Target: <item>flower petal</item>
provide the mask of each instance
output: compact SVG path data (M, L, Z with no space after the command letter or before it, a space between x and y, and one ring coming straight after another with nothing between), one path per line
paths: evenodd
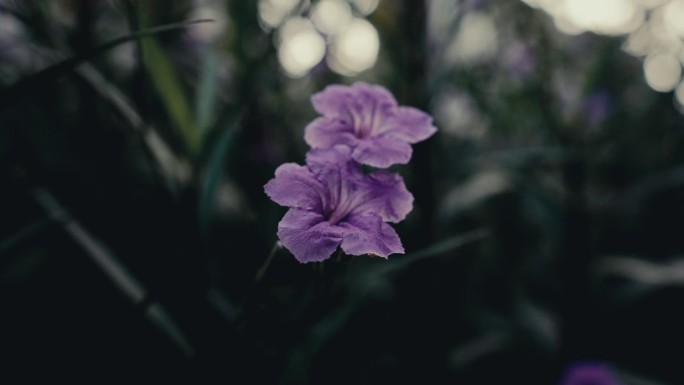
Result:
M394 164L406 164L410 160L412 153L412 148L407 142L388 136L382 136L367 138L359 141L352 154L353 159L360 163L379 168L386 168Z
M331 85L312 96L311 101L316 111L327 117L341 117L348 121L349 115L354 106L362 106L373 107L368 104L380 106L395 107L397 104L396 100L390 92L382 86L374 85L362 82L356 82L351 86Z
M384 109L387 108L393 108L397 107L397 102L396 100L390 91L383 87L378 85L373 85L363 82L355 82L350 88L351 93L354 101L363 106L370 108Z
M373 213L379 215L383 220L396 223L402 221L413 208L413 196L407 189L401 176L397 174L383 171L379 171L368 175L360 186L359 194L362 195L361 203L352 210L351 214Z
M352 151L348 146L342 145L337 145L333 147L325 149L313 149L308 151L306 155L306 162L310 170L316 175L327 170L336 170L343 166L347 166L352 160L351 155Z
M275 172L275 178L271 179L264 187L265 193L275 202L283 206L305 209L318 212L322 212L324 199L328 199L326 188L322 183L318 181L307 167L298 165L294 163L287 163L278 167Z
M354 129L350 124L339 118L333 118L319 117L306 126L304 137L306 143L313 148L329 148L338 144L353 145L357 140L354 134Z
M433 120L430 115L418 109L411 107L398 107L392 116L388 117L383 121L382 125L377 131L386 134L409 143L416 143L425 140L434 134L438 130L433 125Z
M379 216L373 215L353 215L337 225L345 230L342 241L341 246L344 252L351 255L373 254L385 258L394 253L399 253L403 254L404 250L398 235L393 228L383 221Z
M319 113L327 117L338 117L346 113L347 106L353 98L350 88L351 87L339 85L329 85L321 91L312 95L311 100L315 110Z
M330 200L325 202L324 211L330 215L329 220L334 223L350 214L366 214L370 213L378 215L385 221L398 222L404 219L412 209L413 196L407 190L402 177L397 174L383 171L375 172L367 175L363 173L359 164L351 158L351 150L346 146L337 146L330 149L312 149L307 154L307 163L314 176L328 188Z
M324 212L333 217L329 218L333 223L347 215L349 211L366 199L363 193L367 189L360 189L359 185L363 183L367 178L363 173L359 164L351 158L351 149L343 144L327 149L311 149L306 156L306 162L313 175L327 188L329 200L324 201Z
M329 258L341 243L343 231L338 226L334 226L327 222L320 214L308 211L297 209L290 209L285 215L278 225L278 236L283 244L294 256L300 263L317 262L322 261Z

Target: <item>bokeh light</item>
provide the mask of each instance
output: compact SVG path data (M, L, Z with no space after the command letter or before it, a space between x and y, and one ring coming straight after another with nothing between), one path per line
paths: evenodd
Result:
M651 35L651 52L660 51L666 51L675 52L682 48L682 40L677 35L669 26L666 20L666 7L661 7L652 11L647 25Z
M436 43L441 45L445 43L450 35L449 32L459 14L459 6L452 1L446 0L433 0L428 3L428 31L430 39Z
M632 0L633 2L638 4L646 8L653 8L661 5L671 0Z
M373 67L377 60L380 48L380 40L376 28L363 17L373 12L378 5L378 0L323 0L301 3L294 0L259 0L259 21L265 30L277 29L278 58L283 69L289 77L298 78L303 77L315 66L325 58L329 69L344 76L354 76Z
M679 81L681 76L681 65L679 61L675 56L665 53L649 55L644 62L644 71L646 80L650 87L659 92L666 92L671 91L675 88Z
M675 99L678 104L681 108L684 108L684 81L681 81L675 90Z
M671 29L675 33L681 37L684 37L684 0L673 0L664 7L664 17L667 27Z
M298 0L260 0L258 6L258 14L260 23L267 28L275 28L281 24L298 3Z
M457 35L450 45L447 52L447 62L475 63L490 57L496 52L497 46L497 31L493 17L487 13L483 12L472 12L467 14L463 18Z
M625 51L635 56L646 56L651 52L653 44L653 36L648 25L644 25L636 31L630 34L623 47Z
M215 21L208 23L202 23L197 25L196 28L190 29L188 33L202 41L211 41L217 38L226 31L228 24L225 8L222 3L215 2L215 3L204 4L194 8L190 14L189 20L204 19L211 19Z
M2 36L0 38L11 37L15 37L19 36L22 32L22 26L15 18L0 12L0 33Z
M467 138L474 139L481 138L486 132L486 126L478 112L475 105L470 96L465 93L449 90L438 96L434 102L435 117L438 123L445 133L459 139Z
M579 34L587 31L607 35L628 35L622 49L635 56L644 58L644 72L647 84L655 91L664 92L672 91L679 83L684 62L684 0L604 0L600 1L588 0L521 0L527 4L544 10L551 15L557 28L562 32L568 34Z
M328 63L331 69L340 74L349 76L361 72L370 68L376 63L380 46L379 36L374 26L369 22L364 19L359 18L355 18L348 23L347 27L333 38L330 48L331 52L328 58Z
M354 6L357 11L362 15L366 16L372 13L378 6L379 0L349 0Z
M341 0L322 0L315 5L311 14L311 18L314 24L319 31L326 34L334 34L345 28L352 19L352 13L348 2Z
M289 20L284 24L280 31L280 43L278 49L278 57L281 65L288 75L295 77L300 77L305 75L308 71L322 60L325 54L326 46L324 40L316 30L313 25L308 19L296 17Z
M633 31L641 25L645 17L645 13L643 9L628 0L603 0L599 1L591 0L573 0L564 2L564 7L557 10L563 12L567 17L569 21L581 29L598 33L616 35L627 33Z

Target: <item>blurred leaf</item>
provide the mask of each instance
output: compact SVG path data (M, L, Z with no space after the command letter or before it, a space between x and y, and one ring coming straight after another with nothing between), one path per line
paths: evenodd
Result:
M450 366L456 370L460 370L467 367L477 361L481 359L504 349L507 345L511 343L511 337L506 332L497 330L498 331L491 331L473 340L459 345L453 349L448 358Z
M217 60L217 56L214 47L210 45L206 47L202 56L202 72L196 100L196 124L202 135L206 134L214 118L216 104L217 90L217 80L216 76Z
M200 19L180 23L176 23L145 29L126 36L117 38L90 51L76 55L63 61L48 67L30 76L23 79L0 91L0 112L9 106L14 102L26 95L34 92L39 93L41 89L50 83L55 81L72 71L79 65L98 56L103 53L124 43L161 33L173 30L182 29L194 24L214 21L210 19Z
M642 374L637 374L631 371L624 368L618 367L617 371L619 378L623 380L626 384L633 385L666 385L665 383L658 381L653 380L649 378L644 378Z
M518 292L515 302L515 317L517 321L518 327L515 334L519 336L524 335L530 341L535 342L536 346L550 354L554 354L558 351L560 343L559 327L559 323L555 316L548 310L532 302L531 299Z
M665 264L655 263L638 257L626 256L610 256L602 259L601 263L597 264L596 268L596 272L603 275L611 275L631 280L646 285L645 288L656 288L669 285L678 286L684 285L684 259L677 258Z
M393 260L393 263L382 266L381 273L389 273L400 270L407 267L413 263L426 258L437 257L451 251L474 242L487 238L492 233L487 229L476 229L447 239L436 243L424 249Z
M0 272L0 285L7 287L12 285L21 284L32 279L45 266L48 259L48 253L45 251L37 248L22 254L21 257L11 260Z
M51 218L59 218L64 231L74 242L80 246L83 250L121 292L135 304L144 308L147 318L162 332L188 357L192 356L196 353L176 323L166 311L163 306L156 302L145 303L149 300L149 292L130 272L113 252L104 244L94 236L73 217L69 215L53 195L43 188L38 188L33 193L35 201L47 212Z
M163 175L168 185L172 190L177 183L184 184L188 183L192 177L192 169L187 159L177 156L152 126L146 126L141 114L137 112L126 96L114 84L109 82L92 66L87 63L78 68L77 73L90 84L99 95L130 124L131 128L140 133L146 145L155 164L159 169L161 175Z
M206 232L214 205L216 192L219 183L223 173L226 157L234 137L240 126L240 118L238 118L225 129L216 143L211 153L208 163L200 198L198 215L201 229Z
M69 211L64 211L36 221L26 226L12 235L0 241L0 255L1 255L22 242L29 239L36 234L55 222L69 215Z
M198 152L201 140L200 133L192 118L189 102L185 96L185 91L180 83L173 64L161 47L153 38L142 42L144 60L149 71L148 72L158 93L161 98L168 113L179 130L183 137L186 145L191 154L195 154Z
M427 258L434 258L446 255L453 255L447 253L491 236L491 231L483 228L470 231L447 239L436 243L422 250L399 257L392 258L389 263L385 263L371 269L365 268L352 274L354 283L353 287L359 293L363 294L372 293L377 297L389 296L392 290L391 280L395 274L399 273L405 270L414 263ZM363 295L355 297L358 299L363 298Z

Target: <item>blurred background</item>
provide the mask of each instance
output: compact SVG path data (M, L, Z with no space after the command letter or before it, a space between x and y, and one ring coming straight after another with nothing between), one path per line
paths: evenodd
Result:
M684 313L679 311L684 293L684 101L684 0L173 0L0 0L0 383L22 375L25 383L43 376L100 382L113 379L134 382L184 378L188 382L299 384L362 384L400 382L479 384L615 384L606 381L562 382L578 361L601 364L624 385L684 384L679 352L684 344ZM277 223L286 210L267 199L262 188L282 162L304 162L303 128L316 116L308 98L331 83L350 84L358 79L390 88L400 103L430 111L440 132L416 147L411 164L397 167L416 199L413 213L396 227L408 253L384 259L342 256L319 264L299 265L287 250L275 248Z

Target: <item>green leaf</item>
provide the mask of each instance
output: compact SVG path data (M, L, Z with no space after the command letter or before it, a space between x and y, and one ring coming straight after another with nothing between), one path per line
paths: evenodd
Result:
M201 77L196 99L196 124L203 136L206 134L215 117L215 112L217 92L217 79L216 75L217 63L217 57L215 49L212 45L208 45L205 49L202 58L202 70Z
M240 115L238 118L226 128L219 138L210 155L202 188L198 211L200 227L205 234L208 229L209 222L214 205L216 191L223 173L225 164L225 160L234 138L240 127Z
M192 155L197 154L201 141L200 133L195 125L192 115L189 103L185 95L185 91L180 83L173 64L159 44L153 38L142 42L143 56L149 75L163 102L164 106L176 127L180 132L188 149Z
M42 88L58 80L65 75L73 71L79 65L94 58L111 49L125 43L161 33L174 30L182 29L194 24L214 21L211 19L199 19L185 22L169 24L142 30L129 35L117 38L90 51L76 55L46 68L34 74L20 80L6 88L0 91L0 111L10 107L12 103L31 93L40 93Z
M392 263L384 264L374 269L365 272L359 275L361 278L365 278L365 282L375 282L383 276L401 271L416 262L424 259L438 257L469 244L486 238L491 235L491 231L485 228L473 230L455 236L436 243L424 249L399 257L392 258Z

